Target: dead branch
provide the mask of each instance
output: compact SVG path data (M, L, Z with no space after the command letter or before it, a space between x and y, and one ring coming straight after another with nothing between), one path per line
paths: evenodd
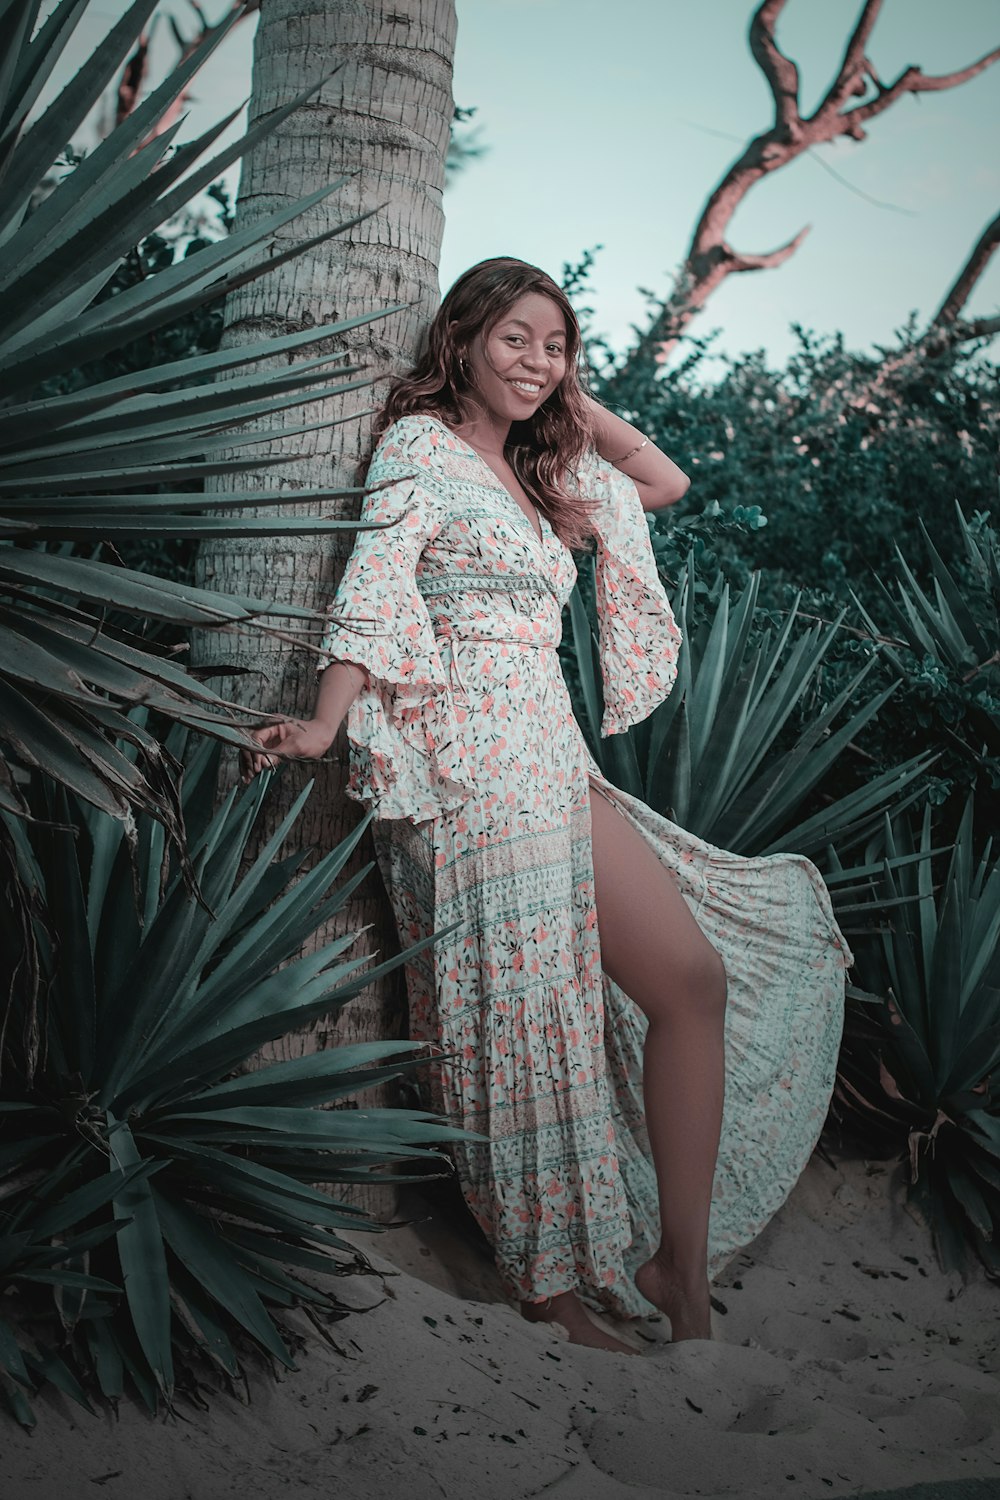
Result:
M930 325L930 330L944 328L955 324L968 301L971 293L1000 244L1000 212L996 217L987 225L941 305Z
M788 0L765 0L756 7L749 29L749 48L769 87L774 105L774 120L767 130L751 139L711 193L702 212L672 290L615 379L620 380L638 367L666 360L686 327L727 275L737 272L774 268L794 254L808 230L804 228L779 249L764 253L740 252L731 246L726 235L735 212L753 185L809 150L842 137L864 140L866 123L885 111L903 95L939 91L959 86L1000 60L1000 47L949 75L926 76L918 66L907 66L890 86L883 84L866 50L884 0L865 0L830 87L812 116L802 117L799 100L799 73L796 63L781 51L774 32Z
M135 51L126 63L117 91L116 125L120 125L138 105L148 74L150 33L140 36ZM167 20L178 48L177 67L187 61L202 43L213 28L198 0L188 0L198 22L198 30L188 39L172 14ZM177 96L143 144L170 129L182 115L190 100L190 83ZM241 12L237 25L259 9L260 0L231 0L231 9Z
M1000 213L985 228L925 332L905 349L884 359L867 383L851 394L849 403L853 408L878 414L892 398L901 378L911 379L930 361L950 354L962 344L1000 334L1000 316L962 318L961 313L1000 243Z
M783 126L790 139L797 138L801 128L799 109L799 75L797 65L780 51L774 35L778 17L788 0L764 0L751 21L749 40L751 52L765 76L771 90L775 105L776 122Z
M157 17L153 17L153 24L148 31L143 31L138 39L135 50L126 63L117 89L116 100L115 127L121 125L137 106L144 88L148 73L150 41Z

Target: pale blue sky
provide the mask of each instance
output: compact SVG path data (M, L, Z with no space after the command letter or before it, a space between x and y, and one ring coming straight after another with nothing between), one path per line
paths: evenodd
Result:
M665 293L706 196L744 141L770 120L770 96L748 50L746 34L754 0L458 0L455 102L474 107L489 154L469 167L447 192L442 286L479 258L501 253L519 254L558 275L563 263L602 243L594 277L595 326L620 347L645 310L638 286ZM855 348L887 340L912 310L929 317L983 227L1000 206L1000 64L955 90L903 99L871 123L868 141L827 146L760 183L747 198L733 221L731 239L742 250L772 249L809 222L812 232L791 261L778 270L730 277L692 331L721 327L720 346L733 353L764 345L777 359L788 351L793 320L820 331L842 330ZM936 74L957 68L1000 43L1000 0L886 0L869 52L884 80L910 62ZM814 106L828 82L861 0L790 0L777 33L781 46L801 64L804 107ZM250 25L239 28L199 80L190 133L250 92ZM995 312L1000 299L1000 256L979 284L970 312ZM120 0L96 0L87 16L87 40L105 29ZM162 57L171 57L164 27ZM851 185L834 180L824 162Z

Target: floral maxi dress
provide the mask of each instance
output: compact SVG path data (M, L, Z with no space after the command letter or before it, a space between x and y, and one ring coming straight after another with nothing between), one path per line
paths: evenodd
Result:
M620 1315L650 1312L631 1277L659 1243L657 1191L643 1115L641 1072L645 1018L601 970L591 850L590 783L616 803L670 872L727 971L726 1095L710 1223L710 1270L715 1270L757 1233L786 1198L816 1142L830 1098L842 1025L845 970L851 959L817 870L802 856L741 858L706 844L609 784L596 768L574 717L557 655L563 609L577 576L571 555L542 516L540 533L479 455L433 416L401 418L384 434L372 462L362 520L399 523L359 534L333 605L320 665L343 659L365 667L370 681L349 710L350 795L374 809L376 849L403 945L459 924L406 966L411 1035L450 1055L431 1064L431 1100L451 1121L485 1137L453 1148L464 1198L493 1245L503 1283L519 1300L538 1301L573 1288ZM597 500L596 595L606 710L602 734L617 733L647 716L673 685L680 637L654 565L644 514L633 483L592 452L576 476L581 492Z

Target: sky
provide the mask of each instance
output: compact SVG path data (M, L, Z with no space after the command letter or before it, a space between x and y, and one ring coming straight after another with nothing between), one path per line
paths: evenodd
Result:
M600 244L591 284L594 327L621 350L646 315L642 287L665 296L707 196L749 137L769 125L772 99L746 43L753 0L459 0L454 80L455 103L473 108L485 154L466 168L446 191L441 276L443 289L467 266L487 256L513 253L556 274ZM730 240L738 250L768 251L810 224L805 243L781 269L728 277L691 330L719 330L716 347L733 355L762 347L778 362L793 348L792 323L823 333L841 331L856 350L888 342L911 312L930 318L979 234L1000 206L1000 68L998 64L957 89L902 99L870 123L868 140L824 145L761 182L746 196L731 225ZM1000 44L1000 0L886 0L868 52L884 80L915 62L927 73L951 72ZM813 108L829 84L861 0L790 0L777 29L780 45L800 64L803 109ZM247 96L251 81L251 26L239 27L198 81L190 134ZM967 306L970 314L995 313L1000 303L1000 255ZM120 0L95 0L86 17L87 41L95 39L121 10ZM166 64L171 50L164 27L159 44ZM186 7L178 0L172 12L187 25Z

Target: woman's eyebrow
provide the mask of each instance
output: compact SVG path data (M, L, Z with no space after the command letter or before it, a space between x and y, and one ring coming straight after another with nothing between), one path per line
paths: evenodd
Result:
M503 326L515 326L523 329L529 332L533 331L530 324L522 320L516 319L506 319ZM564 326L561 327L547 334L545 338L551 338L555 337L566 338L566 331Z

